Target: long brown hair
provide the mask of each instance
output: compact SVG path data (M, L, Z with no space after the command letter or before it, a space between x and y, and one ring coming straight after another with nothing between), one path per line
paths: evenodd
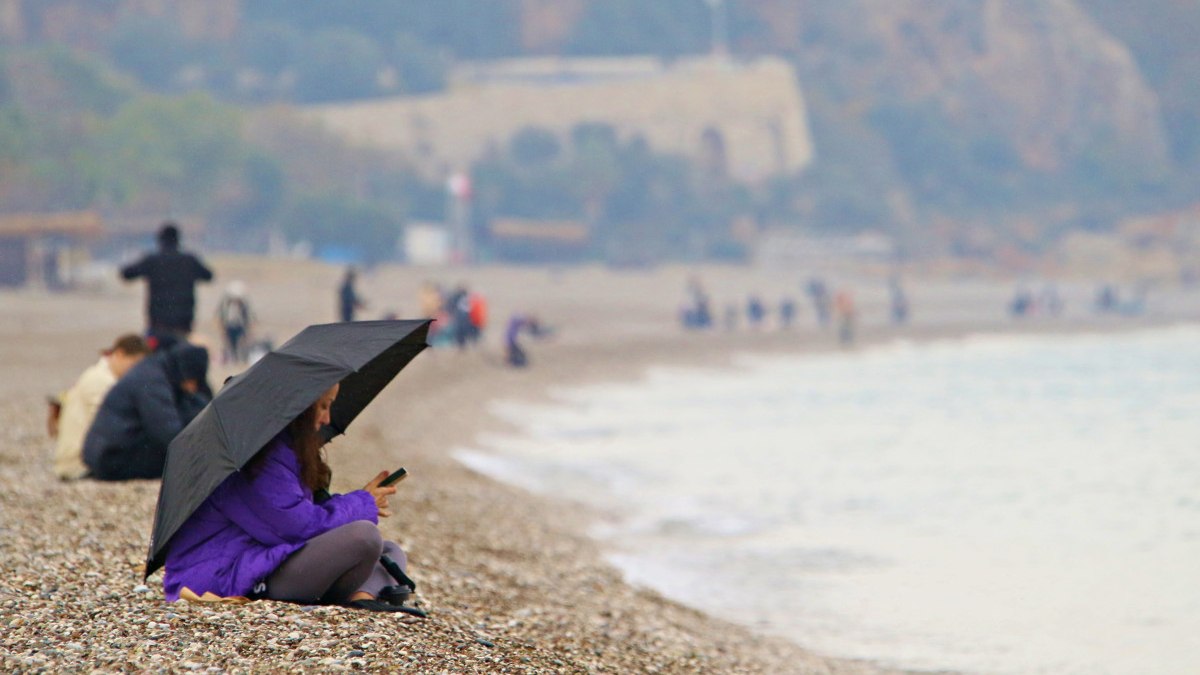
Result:
M292 440L292 448L300 464L301 480L311 491L328 489L331 481L332 471L325 459L323 449L324 442L315 426L318 402L308 408L290 423L287 428Z
M299 463L301 482L312 491L327 490L331 481L332 471L325 459L323 449L323 441L318 431L314 429L317 412L318 401L305 410L287 425L286 430L290 439L290 445ZM261 469L271 443L269 443L256 453L243 469L252 477L256 477Z

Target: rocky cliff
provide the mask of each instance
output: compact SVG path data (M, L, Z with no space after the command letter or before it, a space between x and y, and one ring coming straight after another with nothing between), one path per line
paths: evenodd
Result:
M905 158L879 157L881 163L895 163L902 180L910 179L912 156L927 152L945 154L935 172L950 173L975 160L989 165L976 183L992 181L986 170L1024 172L1027 185L1041 175L1066 176L1065 181L1102 174L1108 179L1139 181L1161 176L1171 165L1158 93L1150 86L1125 43L1100 26L1078 0L726 0L736 54L784 54L792 57L805 87L839 119L824 126L859 127L856 137L880 133L894 148L905 134L920 131L926 135ZM526 47L544 51L570 44L571 35L589 18L587 9L607 0L570 0L570 11L547 12L539 0L523 0L522 11ZM823 142L841 144L838 139L822 139L818 128L818 154ZM1108 24L1133 25L1117 17ZM637 10L626 6L625 13L635 17ZM959 147L929 148L940 143Z
M1127 47L1104 31L1072 0L844 0L836 4L820 0L746 0L770 28L770 48L794 53L805 73L820 79L843 101L859 101L867 108L880 101L934 104L952 122L981 134L996 134L1012 142L1026 168L1054 171L1100 148L1116 154L1134 153L1148 167L1162 166L1167 160L1166 143L1157 96L1145 81Z

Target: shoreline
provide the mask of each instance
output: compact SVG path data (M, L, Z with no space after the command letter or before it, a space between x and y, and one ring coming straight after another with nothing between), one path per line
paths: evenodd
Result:
M635 386L653 371L659 369L736 371L749 366L741 361L777 358L802 359L883 349L902 344L933 345L978 340L1005 339L1065 339L1145 334L1200 326L1200 318L1108 321L1080 321L1064 324L1011 324L953 330L939 328L922 331L919 335L906 334L902 331L881 331L849 352L833 344L778 345L775 340L765 340L766 344L722 354L717 361L697 361L693 358L707 350L699 347L694 350L662 352L658 358L642 363L638 372L628 376L594 378L585 375L567 382L553 385L553 389L569 395L572 390L611 383L626 387ZM527 481L514 480L514 472L520 468L520 455L510 455L503 450L503 441L475 443L468 448L457 448L456 455L465 450L468 457L460 460L472 470L495 480L532 493L536 498L583 509L580 531L592 532L596 524L608 516L600 507L579 506L582 502ZM540 391L503 399L503 403L525 404L552 401L565 406L571 406L554 392ZM619 543L605 541L603 535L594 535L604 560L610 561L612 556L620 557ZM734 622L760 636L791 640L778 633L746 623ZM930 672L882 664L869 658L864 664L890 672ZM819 657L835 661L853 658L817 651ZM500 422L507 436L512 427L508 422ZM706 611L699 604L680 601L687 606ZM709 616L722 621L720 614L709 610ZM806 650L813 649L797 642L796 647ZM653 584L645 587L657 590ZM939 668L936 672L951 672Z
M493 400L546 400L556 389L613 381L636 382L651 367L734 367L737 354L836 352L832 335L805 328L792 333L690 334L675 328L670 314L651 328L645 313L632 312L636 331L614 330L625 310L620 300L571 312L575 279L568 273L565 293L546 283L513 307L534 303L567 328L555 340L530 344L531 368L518 372L500 366L493 350L462 354L429 350L410 365L329 452L337 489L352 489L379 470L404 465L412 474L392 502L397 516L380 523L383 533L405 545L430 619L421 622L323 607L314 609L263 601L235 608L163 603L157 575L144 588L136 569L144 556L158 482L117 484L48 482L47 441L41 428L45 382L69 382L78 365L55 354L83 354L139 318L140 289L56 299L50 308L33 294L0 295L14 322L2 338L26 359L4 359L13 376L0 391L0 419L7 423L0 449L0 478L13 488L0 496L1 562L13 572L0 584L0 624L9 628L0 644L0 662L8 668L62 667L82 661L94 667L140 669L184 661L206 668L242 671L336 669L390 670L405 666L461 672L894 672L871 663L820 657L780 638L764 637L626 584L585 530L591 514L584 508L520 490L474 472L452 457L453 449L471 444L480 434L508 427L487 409ZM1015 324L1009 332L1107 331L1176 322L1120 321ZM328 308L331 293L314 293L271 326L279 334ZM1003 328L996 325L916 327L899 335L917 342ZM285 302L298 282L291 272L268 284L265 274L252 282L252 296ZM538 272L474 273L473 280L519 286ZM859 346L897 337L895 332L866 326ZM411 283L421 271L376 276L375 285ZM332 288L332 267L308 282L315 289ZM660 283L659 306L676 294L669 280ZM214 304L214 288L202 293L198 316ZM231 263L217 272L224 278L246 269ZM509 308L497 301L497 317ZM220 382L221 367L209 379Z

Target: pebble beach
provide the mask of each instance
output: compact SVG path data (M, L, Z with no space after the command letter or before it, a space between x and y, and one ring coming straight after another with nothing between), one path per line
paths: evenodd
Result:
M603 270L492 269L452 271L385 268L366 274L360 290L369 303L365 319L391 312L410 319L421 280L466 283L489 297L493 321L482 346L474 351L427 350L403 372L329 450L336 492L356 489L381 470L409 469L381 529L405 548L426 618L262 601L239 605L164 602L160 574L142 577L159 482L59 482L50 470L51 443L44 428L45 396L65 388L115 335L141 329L142 288L113 283L60 295L34 290L0 291L0 368L0 570L0 670L7 672L191 671L196 672L628 672L865 673L890 672L876 664L828 658L781 639L763 636L625 583L585 532L594 514L571 502L549 500L476 474L453 459L452 450L504 425L488 409L498 399L536 400L563 386L609 380L634 380L653 363L726 367L737 351L774 352L836 348L830 335L812 330L684 334L674 322L690 270L615 273ZM280 343L307 324L331 321L340 268L309 263L229 257L211 260L218 282L199 291L197 334L216 346L213 314L222 285L235 278L246 281L263 333ZM971 330L1007 329L1001 306L1008 287L983 284L947 295L937 321L917 322L907 337L919 339ZM504 318L515 311L533 311L556 330L552 339L530 344L531 368L516 371L502 366L498 340ZM715 300L740 299L750 290L802 299L798 277L716 268L704 277ZM862 341L889 339L882 287L862 293ZM236 368L215 363L209 378L215 386ZM1196 310L1187 304L1171 308L1173 316Z

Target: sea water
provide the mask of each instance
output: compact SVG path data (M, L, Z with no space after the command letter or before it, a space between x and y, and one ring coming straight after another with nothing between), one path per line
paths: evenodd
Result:
M862 658L905 668L997 673L1200 673L1200 327L1181 327L1119 335L981 336L921 344L898 343L858 351L786 357L742 357L732 370L653 370L643 382L557 391L553 405L502 404L497 411L520 426L523 436L486 438L483 448L459 451L466 464L537 491L586 502L604 514L595 532L630 581L651 587L676 600L829 655Z

